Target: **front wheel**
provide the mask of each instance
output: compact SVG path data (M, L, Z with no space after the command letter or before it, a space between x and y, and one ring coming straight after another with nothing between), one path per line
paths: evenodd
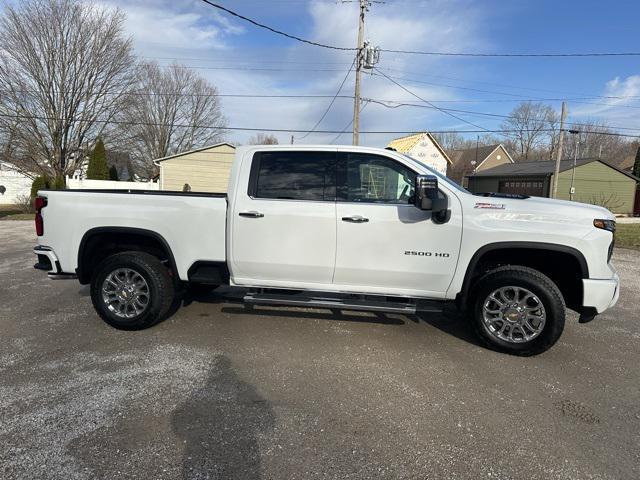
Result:
M488 272L474 286L475 293L472 313L474 326L480 338L492 348L514 355L529 356L544 352L556 343L564 328L566 309L563 296L553 281L539 271L527 267L511 266L504 266Z
M92 276L91 285L91 297L95 310L105 322L116 328L124 330L138 330L150 327L162 319L171 306L175 296L174 283L167 268L155 257L147 253L130 251L114 254L102 261Z

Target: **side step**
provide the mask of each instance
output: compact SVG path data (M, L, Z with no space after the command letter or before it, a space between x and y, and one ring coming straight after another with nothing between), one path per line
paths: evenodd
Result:
M441 302L432 302L420 300L416 302L401 302L365 299L346 295L342 296L330 296L322 293L316 294L303 293L290 295L273 293L247 293L243 299L246 304L253 305L274 305L298 307L364 311L409 314L414 314L418 311L425 312L442 312Z

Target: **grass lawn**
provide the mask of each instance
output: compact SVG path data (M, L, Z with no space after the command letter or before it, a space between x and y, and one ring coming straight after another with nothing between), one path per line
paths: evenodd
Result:
M640 224L617 224L616 229L616 247L620 247L636 249L640 250Z
M23 214L19 209L12 205L0 205L0 221L5 220L32 220L34 216L34 213Z
M18 212L17 213L11 214L4 216L0 216L0 221L19 220L33 220L34 218L34 214L32 213L26 213L28 214Z

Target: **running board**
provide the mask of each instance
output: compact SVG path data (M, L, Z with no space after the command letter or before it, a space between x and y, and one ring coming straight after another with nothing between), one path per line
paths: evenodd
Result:
M418 311L423 312L442 312L442 307L436 302L423 301L413 302L392 302L381 300L372 300L344 297L336 297L317 295L309 295L295 294L291 295L264 293L247 293L243 299L246 304L253 305L275 305L297 307L332 309L408 314L414 314Z

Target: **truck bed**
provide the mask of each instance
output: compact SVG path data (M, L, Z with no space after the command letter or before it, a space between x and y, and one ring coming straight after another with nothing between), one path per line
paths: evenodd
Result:
M197 261L226 262L226 221L227 201L225 193L207 193L140 190L41 190L37 195L47 198L47 205L42 211L44 222L44 233L38 244L50 247L56 252L62 272L72 273L76 271L81 244L87 235L121 229L147 230L156 234L171 247L179 277L187 281L189 268Z

